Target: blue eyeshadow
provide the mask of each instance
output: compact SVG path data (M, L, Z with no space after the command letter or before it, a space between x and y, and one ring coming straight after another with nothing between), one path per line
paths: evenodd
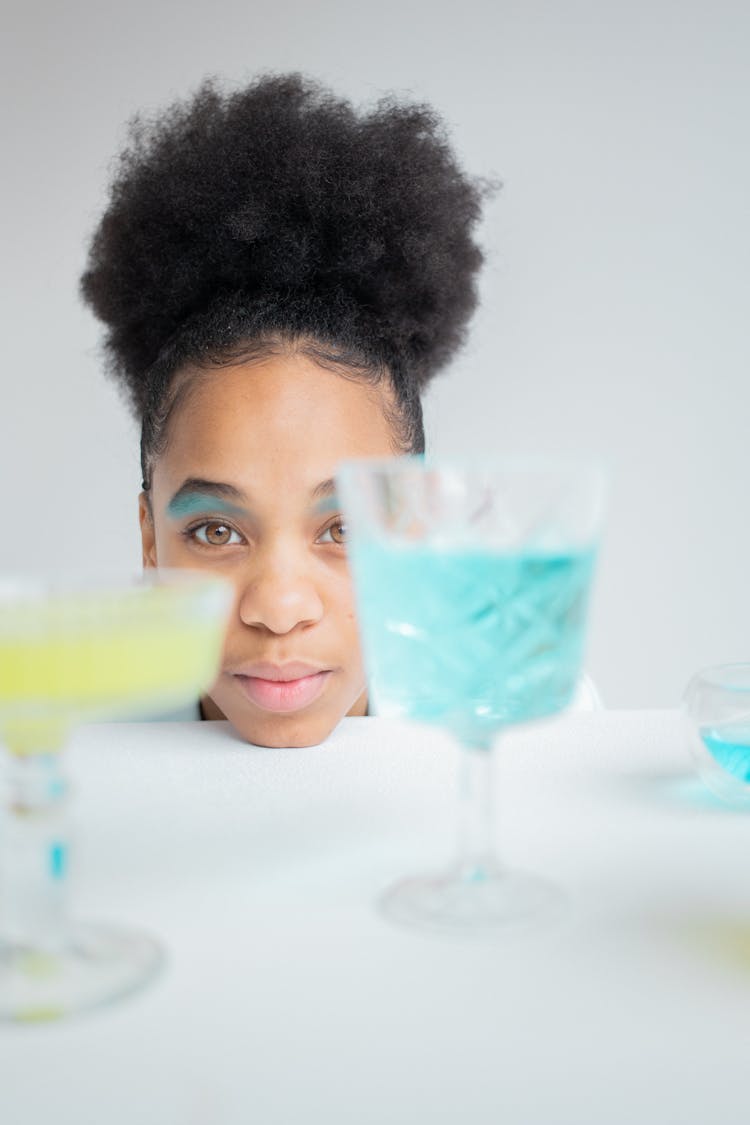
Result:
M230 516L241 516L246 514L243 509L219 497L196 492L177 495L168 505L167 512L170 517L177 519L209 511L216 512Z

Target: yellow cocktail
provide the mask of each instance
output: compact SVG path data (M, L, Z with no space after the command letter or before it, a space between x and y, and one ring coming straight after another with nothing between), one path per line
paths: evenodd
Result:
M116 718L135 711L143 713L175 707L208 688L217 670L222 636L221 624L226 598L223 585L182 572L168 582L160 571L160 583L122 590L66 593L59 591L34 591L33 587L20 588L12 598L4 598L0 587L0 737L12 753L46 752L54 750L74 722L99 717Z
M150 938L108 927L70 925L66 917L64 891L67 872L66 783L60 769L60 751L75 723L172 709L195 699L209 688L218 671L231 590L223 581L187 571L152 571L137 584L93 588L0 581L0 740L6 745L9 800L0 849L0 1018L30 1021L55 1018L107 1001L134 989L151 976L161 961L161 951Z

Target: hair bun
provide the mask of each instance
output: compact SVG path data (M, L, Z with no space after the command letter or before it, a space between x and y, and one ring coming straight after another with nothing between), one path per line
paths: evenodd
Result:
M485 188L461 173L438 118L429 107L384 99L364 115L301 74L263 77L238 92L224 93L210 80L193 96L151 119L131 122L129 143L119 160L107 211L95 233L81 286L83 297L107 327L106 346L111 372L127 385L136 403L143 398L146 372L172 338L197 317L204 319L225 303L264 310L266 321L336 334L407 372L421 387L459 347L476 301L475 278L483 256L472 238Z

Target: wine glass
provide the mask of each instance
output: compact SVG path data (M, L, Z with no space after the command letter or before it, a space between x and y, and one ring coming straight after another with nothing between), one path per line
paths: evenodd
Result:
M68 869L67 788L61 752L73 728L81 722L153 713L185 704L210 687L219 667L224 628L233 592L224 581L186 570L150 570L137 582L108 584L0 579L0 740L6 745L6 803L0 845L0 1019L32 1022L60 1018L131 992L153 976L163 958L159 945L148 936L118 927L71 922L65 899Z
M699 774L709 789L722 800L733 805L750 806L750 663L738 663L709 667L695 673L686 689L683 700L683 713L687 721L688 743Z
M603 506L604 474L597 466L533 461L433 461L413 456L349 462L341 467L336 479L349 533L349 550L364 652L377 713L435 724L450 730L463 748L464 782L458 860L449 872L401 881L381 901L389 918L424 928L473 933L501 930L557 908L561 895L544 880L505 869L494 853L491 796L492 749L498 733L507 727L561 711L571 699L581 667L587 607Z

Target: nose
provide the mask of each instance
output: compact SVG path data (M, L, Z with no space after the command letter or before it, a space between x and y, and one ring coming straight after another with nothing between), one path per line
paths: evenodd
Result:
M238 606L240 619L244 624L280 635L286 634L298 627L308 626L320 621L324 613L324 603L313 574L304 559L276 551L257 555L240 585Z

